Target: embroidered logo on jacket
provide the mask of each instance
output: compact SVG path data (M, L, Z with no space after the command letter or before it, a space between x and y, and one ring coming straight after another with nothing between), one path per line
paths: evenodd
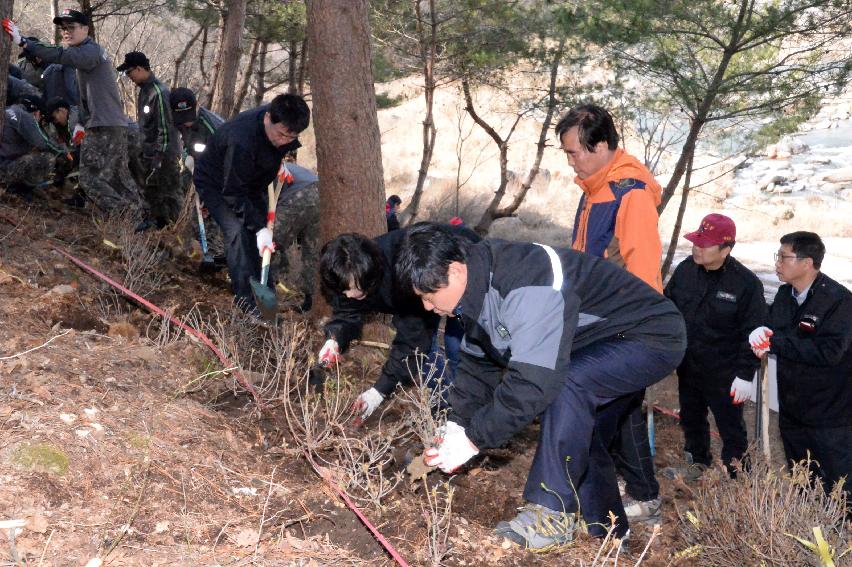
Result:
M737 301L736 295L722 291L718 291L716 294L716 298L727 302L736 303Z

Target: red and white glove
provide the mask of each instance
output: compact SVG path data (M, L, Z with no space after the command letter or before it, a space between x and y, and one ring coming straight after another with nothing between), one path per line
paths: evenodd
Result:
M282 161L280 165L279 170L277 174L278 179L280 183L286 183L290 186L294 181L294 177L287 166L285 161Z
M732 398L732 403L735 405L739 405L748 400L754 401L754 382L748 381L735 377L731 387L730 394Z
M374 388L370 388L361 394L356 400L354 404L354 408L356 412L360 412L360 420L362 421L367 419L383 402L386 398Z
M754 354L759 358L763 358L769 351L771 344L771 338L773 335L773 331L767 327L761 326L752 331L749 336L749 343Z
M23 45L22 38L20 31L17 25L14 21L9 18L4 18L2 21L3 27L7 33L11 36L13 43L21 46Z
M436 438L437 447L431 447L424 452L424 461L427 466L440 468L445 473L452 473L480 452L468 438L463 427L449 420L444 427L439 428Z
M336 363L340 360L340 355L339 346L336 340L332 339L328 339L319 352L318 359L318 363L322 366L329 366Z
M273 239L272 231L267 227L265 227L256 232L256 237L257 247L260 255L263 256L263 255L267 249L271 252L275 252L275 246Z
M72 143L76 145L80 145L85 137L85 130L83 126L78 124L74 128L72 134Z

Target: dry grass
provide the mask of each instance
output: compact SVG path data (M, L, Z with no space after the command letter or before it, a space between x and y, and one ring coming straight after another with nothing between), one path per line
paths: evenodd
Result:
M690 546L677 555L686 564L699 564L709 567L740 567L744 565L800 565L831 566L795 538L812 539L815 527L819 529L832 549L835 561L849 544L850 524L844 515L847 508L846 498L838 483L831 493L826 493L821 483L813 478L806 463L795 464L790 474L755 458L750 471L739 471L737 479L729 480L720 470L694 491L694 499L688 510L678 510L681 534Z

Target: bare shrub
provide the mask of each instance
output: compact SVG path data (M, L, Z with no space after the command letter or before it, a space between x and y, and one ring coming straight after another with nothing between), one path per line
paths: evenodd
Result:
M816 528L823 534L828 545L840 555L848 545L850 534L849 521L844 518L847 502L839 482L830 493L826 493L821 483L810 474L808 463L796 464L790 473L775 468L761 459L754 457L750 471L739 471L736 480L727 479L723 471L714 471L695 491L691 509L677 512L680 518L679 529L689 547L677 555L688 564L699 564L710 567L739 567L743 565L828 565L796 537L810 542Z
M412 385L407 387L397 386L396 397L404 411L403 421L419 441L424 448L431 446L439 428L445 424L447 411L441 407L447 388L444 384L444 373L437 370L435 366L429 363L427 357L418 353L415 357L415 369L409 368Z
M381 509L383 499L393 491L403 479L402 470L390 471L395 460L392 453L393 445L397 440L401 424L395 428L384 428L384 430L372 430L359 437L342 437L335 441L336 461L327 463L343 474L347 482L346 490L356 501Z
M427 529L426 552L428 564L433 567L440 567L445 559L452 551L449 541L450 531L452 524L452 508L454 496L454 490L449 481L440 482L430 489L424 476L422 481L424 485L424 496L420 501L421 512L426 522Z
M94 218L94 223L105 245L119 252L124 272L122 280L123 285L135 293L146 298L158 289L165 279L165 274L161 268L162 256L160 234L156 231L136 232L137 221L131 211L120 211L98 218Z

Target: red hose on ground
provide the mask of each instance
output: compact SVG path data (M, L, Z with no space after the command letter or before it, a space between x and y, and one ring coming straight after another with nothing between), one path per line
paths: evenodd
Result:
M394 547L369 520L360 510L345 491L341 489L330 475L327 469L318 465L309 453L305 453L305 457L317 473L343 500L346 504L356 515L391 556L401 567L408 567L410 566Z
M654 404L653 409L659 413L673 418L680 421L681 417L676 411ZM711 430L710 432L712 436L721 439L721 438L718 432Z
M172 323L203 342L217 357L226 369L234 366L230 360L217 348L207 336L170 315L157 306L77 258L61 248L53 246L55 250L86 271L117 289L127 296L138 302L150 311L167 319ZM259 409L266 409L266 405L257 393L255 389L242 375L238 370L232 370L233 374L238 381L253 397Z
M226 368L234 366L227 358L212 342L207 336L173 317L157 306L138 295L59 247L53 246L55 250L86 271L117 289L129 297L140 303L150 311L168 319L172 323L199 339L213 352ZM326 470L316 464L313 459L307 458L319 475L344 501L348 506L401 567L410 567L405 560L351 500L347 493L338 486L329 476ZM252 394L259 408L266 409L266 404L261 400L252 385L245 380L239 372L233 371L235 376L243 387Z

